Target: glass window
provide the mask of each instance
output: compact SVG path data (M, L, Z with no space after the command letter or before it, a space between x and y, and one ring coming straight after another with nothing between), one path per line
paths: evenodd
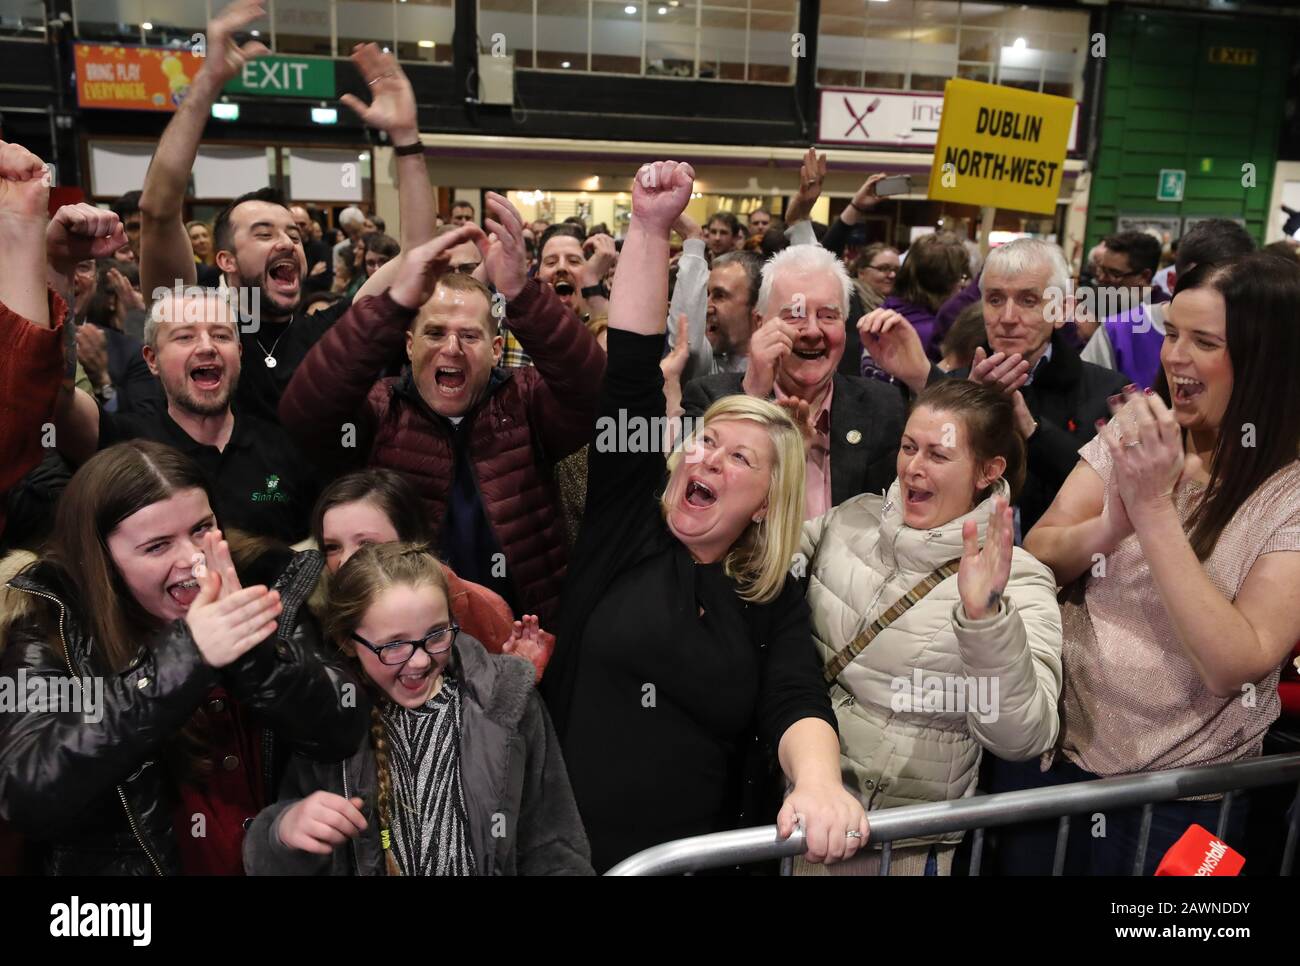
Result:
M754 8L750 14L748 50L748 80L775 83L792 83L794 79L794 62L791 38L797 27L796 13L786 5L786 9L770 9L784 5L778 0L752 0Z
M536 15L536 68L588 70L587 54L589 30L587 0L547 0Z
M699 77L727 80L744 80L746 75L747 11L706 7L701 10Z
M911 74L911 90L933 90L942 91L946 81L956 74L957 59L957 28L953 26L930 25L917 23L914 27L910 66Z
M45 39L45 14L43 0L0 0L0 36L12 38Z
M1089 17L1086 12L1030 8L1019 5L958 2L954 0L893 0L859 3L854 0L823 0L818 42L818 83L826 86L843 85L940 92L949 78L962 77L1038 91L1045 90L1080 97ZM865 35L860 66L855 57L855 37Z
M507 54L513 55L516 67L530 68L534 66L533 0L478 0L478 26L480 49L493 52L498 41L504 41ZM403 35L399 30L399 38Z
M593 0L591 7L590 71L641 75L642 40L644 31L643 18L646 4L644 0Z
M333 56L331 30L331 17L329 4L311 0L276 0L271 8L275 26L275 44L277 52L323 56ZM340 55L345 56L350 53L350 46L346 49L340 47Z
M986 64L958 64L957 77L987 83L993 83L993 66Z
M88 2L79 0L74 9L77 20L78 39L178 47L189 45L194 33L205 31L207 20L206 0L146 0L140 3L129 0L107 0L103 2ZM28 7L33 5L10 0L3 6ZM269 34L269 22L263 21L256 25L265 34Z
M438 64L452 64L452 38L454 26L453 0L408 0L396 6L397 20L397 57L401 60ZM487 42L487 50L491 52L490 34L484 33L480 23L480 37Z
M948 25L955 25L959 23L961 4L955 0L916 0L914 7L914 21L917 26Z
M337 49L339 57L348 57L357 44L375 42L382 48L391 50L394 43L395 28L394 9L397 5L393 0L335 0L335 12L337 27Z
M1004 31L1002 35L997 77L998 84L1037 92L1040 88L1044 62L1043 39L1041 35L1026 31Z
M826 86L862 86L865 46L865 23L862 17L823 17L819 23L817 83Z
M1086 29L1076 34L1064 34L1056 33L1046 35L1046 43L1043 86L1043 92L1079 99L1082 95L1082 80L1088 54L1088 36Z
M999 51L998 35L996 31L969 27L964 22L960 29L959 56L961 61L992 63L996 61Z
M695 65L697 34L696 23L698 12L698 0L682 0L672 5L666 0L651 2L647 10L646 33L645 72L647 76L659 76L688 78L695 76Z

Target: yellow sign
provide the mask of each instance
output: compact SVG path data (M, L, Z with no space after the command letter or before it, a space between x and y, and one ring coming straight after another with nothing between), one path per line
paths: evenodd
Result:
M1209 50L1209 63L1216 64L1238 66L1256 66L1259 51L1255 49L1211 46Z
M928 191L929 199L1049 214L1054 213L1063 181L1064 163L1076 103L1071 99L961 79L946 81L941 122Z

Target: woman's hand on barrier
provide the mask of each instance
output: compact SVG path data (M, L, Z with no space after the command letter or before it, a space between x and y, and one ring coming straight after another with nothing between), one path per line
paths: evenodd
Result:
M967 520L962 527L963 551L958 574L958 587L965 615L974 620L979 620L998 610L1009 577L1013 548L1013 512L1006 501L998 498L989 519L983 548L979 547L977 523L973 520Z
M784 803L777 820L780 838L789 838L798 822L804 828L806 847L805 858L812 863L830 863L849 859L868 841L869 829L866 813L856 796L851 794L838 782L823 784L796 784Z
M363 804L362 798L346 799L339 795L321 790L313 793L287 809L279 820L278 835L282 844L289 848L327 856L337 846L356 836L368 826L360 810Z

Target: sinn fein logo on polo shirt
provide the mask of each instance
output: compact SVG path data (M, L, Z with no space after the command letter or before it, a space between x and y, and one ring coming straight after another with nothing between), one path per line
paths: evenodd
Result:
M251 496L252 502L266 502L289 503L291 498L279 488L280 478L278 474L271 474L266 477L264 491L254 491Z

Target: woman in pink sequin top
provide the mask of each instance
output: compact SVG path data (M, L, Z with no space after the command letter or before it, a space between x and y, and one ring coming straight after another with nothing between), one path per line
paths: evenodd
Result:
M1018 784L995 780L997 790L1230 761L1258 755L1267 729L1279 714L1277 687L1280 666L1300 634L1294 591L1300 576L1300 267L1264 253L1198 268L1178 279L1161 354L1162 370L1153 391L1131 387L1111 401L1113 417L1088 446L1048 512L1025 539L1025 547L1053 570L1061 585L1084 580L1084 607L1066 607L1062 739L1052 768ZM1110 813L1105 837L1090 837L1087 822L1067 855L1067 869L1104 874L1132 873L1140 810ZM1185 801L1155 806L1146 861L1148 874L1163 853L1193 822L1216 829L1219 802ZM1226 838L1231 842L1245 825L1244 802L1233 805ZM1026 871L1018 860L1029 846L1020 842L1007 863L1010 871Z

